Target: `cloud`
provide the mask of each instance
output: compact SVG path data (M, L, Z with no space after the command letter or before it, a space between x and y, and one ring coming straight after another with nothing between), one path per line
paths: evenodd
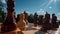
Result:
M4 7L4 10L6 10L6 7Z
M43 9L39 9L41 10L37 11L37 14L40 15L44 15L46 13Z
M60 18L56 18L59 20L60 20Z
M51 9L53 7L50 6L49 8Z
M5 0L1 0L2 3L6 4L6 1Z
M56 13L59 15L60 15L60 13Z
M27 11L25 12L29 13L31 12Z
M31 14L31 12L27 10L26 9L26 13Z
M56 19L60 20L60 13L57 13L58 18Z

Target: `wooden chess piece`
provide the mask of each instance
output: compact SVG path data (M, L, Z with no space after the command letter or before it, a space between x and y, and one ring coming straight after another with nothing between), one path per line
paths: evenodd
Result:
M27 26L29 22L28 21L28 13L25 11L24 10L25 19L24 19L26 23Z
M43 26L43 28L50 29L52 28L52 26L50 22L50 13L49 15L46 11L44 22L45 23L41 26Z
M26 30L26 23L24 19L25 19L25 15L24 14L20 14L19 19L20 19L17 24L17 26L22 30L20 31Z
M36 27L38 23L38 16L36 12L34 15L34 26Z
M7 16L5 22L3 22L3 25L1 30L3 31L1 32L7 32L11 31L16 30L16 24L14 16L14 7L15 5L13 0L8 0L7 3L7 13L8 11Z
M43 19L43 15L40 15L38 21L39 21L38 24L40 27L42 25L44 20Z
M56 14L52 14L52 18L51 22L53 26L53 28L59 28L59 26L57 22L57 16L54 15Z

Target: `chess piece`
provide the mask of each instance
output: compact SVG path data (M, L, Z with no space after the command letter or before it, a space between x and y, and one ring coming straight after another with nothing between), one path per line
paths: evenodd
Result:
M47 25L50 21L50 13L49 15L46 11L45 18L45 22Z
M46 11L44 22L45 23L41 26L43 26L43 28L51 29L52 27L52 26L50 22L50 13L49 15Z
M54 28L58 28L59 26L57 22L57 18L54 13L53 15L52 13L52 22L51 20L53 27Z
M28 23L28 14L25 10L24 12L25 16L25 21L28 26L29 21Z
M36 27L38 23L38 16L36 12L34 15L34 26Z
M17 22L20 20L20 16L19 18L20 14L18 14L17 17L16 22Z
M20 14L19 19L20 19L17 24L17 26L22 30L20 31L26 30L26 23L24 19L25 19L25 15L24 14Z
M44 20L43 19L43 15L41 15L40 14L39 19L38 25L42 25Z
M15 5L13 0L8 0L7 3L7 13L8 11L7 16L5 22L3 24L2 28L2 32L7 32L11 31L16 30L16 24L14 16L14 7Z

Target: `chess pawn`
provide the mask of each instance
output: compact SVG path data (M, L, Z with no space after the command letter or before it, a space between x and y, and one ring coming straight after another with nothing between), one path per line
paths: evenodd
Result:
M36 12L34 15L34 26L36 27L38 24L38 16Z
M52 21L51 21L54 29L55 28L59 28L59 26L57 22L57 16L54 14L52 14Z
M39 26L43 24L43 15L41 15L39 16L39 20L38 24Z
M25 19L25 15L24 14L20 14L19 19L20 19L17 24L17 25L19 28L20 29L22 30L20 31L26 30L26 23L24 19Z

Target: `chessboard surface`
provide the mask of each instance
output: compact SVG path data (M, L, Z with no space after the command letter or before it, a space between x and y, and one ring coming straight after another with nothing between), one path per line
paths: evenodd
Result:
M40 27L33 27L33 24L30 23L28 26L29 26L26 31L21 31L18 27L17 30L9 32L1 33L4 34L42 34L43 33L44 34L48 34L48 33L51 34L60 34L60 25L59 28L56 30L48 30L48 32L46 33L47 32L39 31L40 29Z

